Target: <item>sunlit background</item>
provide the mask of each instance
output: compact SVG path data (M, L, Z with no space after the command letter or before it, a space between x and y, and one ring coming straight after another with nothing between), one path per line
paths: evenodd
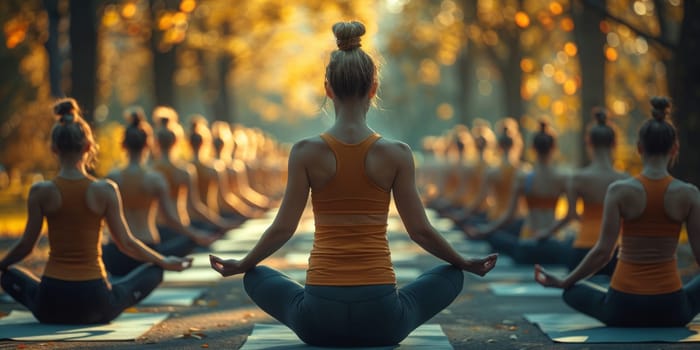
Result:
M452 0L434 1L402 0L371 1L367 0L109 0L5 0L0 3L1 40L0 59L0 235L21 230L24 198L32 181L51 176L58 166L47 145L47 134L53 122L49 107L57 96L75 96L96 129L101 149L97 175L103 175L124 160L120 145L123 109L136 104L150 112L156 105L173 105L184 122L194 113L260 130L284 144L320 132L333 122L332 103L323 98L324 69L335 43L330 27L339 20L359 19L369 29L361 44L381 62L381 88L377 107L371 110L369 123L385 136L404 140L417 150L425 136L442 134L460 122L470 127L477 118L493 125L507 115L520 121L525 138L544 117L559 134L558 164L576 168L587 161L582 140L592 106L604 105L621 132L616 151L616 167L635 173L640 165L634 146L636 129L649 114L649 96L672 95L687 134L699 128L697 101L683 91L700 91L699 77L684 74L697 58L688 47L698 52L698 3L690 0ZM679 172L695 182L696 152L686 151L678 166ZM686 149L700 141L688 140L682 144Z

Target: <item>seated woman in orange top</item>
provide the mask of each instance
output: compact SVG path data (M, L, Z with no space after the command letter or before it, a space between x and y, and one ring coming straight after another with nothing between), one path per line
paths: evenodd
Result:
M499 165L486 170L481 184L472 187L472 191L476 192L473 201L469 203L453 217L458 228L483 224L497 220L507 211L515 184L518 171L518 163L522 146L522 140L517 130L517 123L512 117L500 121L501 131L495 139L497 147L501 160ZM519 232L523 221L519 218L506 228L501 228ZM482 207L486 210L481 213Z
M233 137L229 124L221 121L217 121L212 124L212 142L215 154L214 162L219 164L222 169L224 181L227 181L228 189L233 195L240 199L247 205L254 210L258 212L268 210L273 203L267 196L256 191L250 187L247 178L248 177L245 164L240 160L233 158L233 154L237 145Z
M366 115L378 85L376 67L372 58L360 48L360 36L365 33L364 25L358 22L341 22L333 26L339 49L333 52L326 71L326 95L333 100L336 118L334 125L323 134L297 142L292 149L289 160L289 178L286 193L276 218L253 249L241 260L226 260L211 256L212 267L226 277L246 272L243 281L247 293L258 306L289 327L306 343L321 346L385 346L399 343L413 330L449 305L459 294L463 286L463 270L483 276L495 266L497 256L492 255L482 259L466 259L456 252L449 244L429 223L415 186L413 156L409 147L403 143L383 138L367 126ZM386 233L390 198L392 191L399 212L410 237L427 251L448 262L422 274L416 281L397 289ZM257 264L280 248L294 233L307 202L310 190L316 227L305 286L299 284L280 272Z
M508 210L498 220L478 229L470 226L465 228L466 235L473 239L487 239L495 251L510 255L516 262L521 264L542 263L552 264L565 263L568 257L566 250L567 244L555 239L538 239L537 232L551 227L555 222L555 207L559 197L566 192L566 176L551 165L550 160L555 147L555 138L553 133L545 122L540 122L540 131L533 137L533 147L537 156L533 171L518 177L515 188L511 193ZM513 219L518 201L521 197L525 199L528 209L528 214L520 231L500 230Z
M232 228L238 227L239 223L229 221L221 217L204 205L199 199L200 194L196 185L196 172L193 166L177 162L173 157L175 146L182 136L182 129L177 120L177 115L174 110L167 107L157 107L153 116L159 125L156 130L157 150L157 155L152 164L153 169L158 172L166 179L173 204L177 209L180 220L186 226L191 225L198 229L220 233ZM168 241L178 235L169 228L168 220L162 213L158 213L157 222L157 227L162 240Z
M134 236L153 249L164 255L184 256L190 253L196 246L208 246L221 236L211 234L183 225L180 219L169 192L168 183L161 174L145 166L145 161L152 143L152 129L145 119L145 114L141 108L133 108L127 112L129 123L126 129L122 145L128 154L129 164L122 169L115 170L109 173L106 177L117 183L121 194L125 218L130 229ZM143 263L121 252L113 241L103 247L103 261L108 272L117 276L125 275ZM156 225L156 218L159 210L167 221L167 226L161 227L175 233L175 237L168 240L162 240Z
M163 269L180 271L191 266L191 260L177 257L164 257L145 245L133 236L123 219L119 190L113 182L94 179L87 174L86 167L90 165L96 153L96 146L89 125L82 119L76 102L72 99L65 99L55 103L54 113L58 118L51 132L51 150L59 156L60 168L57 175L53 180L36 183L31 187L28 199L28 216L26 228L21 239L0 262L2 288L17 301L27 307L40 322L68 324L106 323L117 317L123 310L136 304L144 298L161 282ZM103 220L107 223L113 240L123 252L133 258L147 263L136 269L117 282L108 280L101 256L101 244ZM48 224L49 257L41 280L29 272L14 265L31 253L40 235L45 217Z
M247 219L260 216L262 212L250 206L232 193L228 188L228 180L224 165L211 159L212 141L211 134L206 121L203 116L194 116L191 122L192 124L189 140L193 155L191 163L194 167L196 174L196 182L202 203L209 208L223 217L234 221L241 222Z
M653 117L644 123L638 133L638 151L642 156L643 169L637 177L617 181L609 186L604 202L604 210L600 238L576 269L563 279L550 274L540 266L535 266L535 278L540 284L564 289L563 298L569 306L610 326L635 327L667 327L684 326L700 312L700 277L696 277L683 287L677 266L676 251L682 224L686 224L690 245L696 260L700 263L700 193L695 186L673 178L668 171L669 164L678 154L678 139L676 129L668 118L670 104L667 98L657 97L651 99ZM621 233L621 238L617 263L608 291L588 282L579 282L602 268L612 257Z
M551 236L573 219L577 218L576 203L579 198L583 199L584 211L580 220L580 229L573 245L568 266L571 271L577 266L598 240L603 213L603 203L608 186L615 181L627 178L627 174L614 170L612 162L612 150L615 144L616 137L614 129L607 123L607 117L605 111L597 108L594 112L596 123L589 128L587 139L588 149L591 156L591 163L572 175L567 186L568 215L551 228L542 232L540 237L544 238ZM615 266L616 260L614 256L609 263L597 274L612 276Z

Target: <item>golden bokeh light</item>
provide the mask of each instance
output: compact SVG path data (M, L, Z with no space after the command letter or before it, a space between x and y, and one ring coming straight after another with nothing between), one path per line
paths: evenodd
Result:
M454 114L454 110L451 104L447 103L442 103L437 107L436 112L436 114L440 120L449 120L453 118Z
M523 58L520 63L521 70L527 73L529 73L533 71L534 69L534 60L530 58Z
M573 57L574 56L577 54L577 47L574 43L570 42L567 42L564 46L564 52L568 55Z
M515 15L514 19L517 26L521 28L527 28L530 24L530 19L528 15L524 12L520 11L518 11Z
M549 7L550 12L554 15L559 15L563 12L563 8L561 4L559 2L553 1L554 2L550 2Z
M133 17L136 13L137 9L136 5L130 2L123 5L121 13L123 17L128 19Z
M609 47L605 49L605 58L612 62L616 61L618 57L618 54L616 49L611 47Z
M183 0L180 4L180 11L187 13L189 13L193 11L195 9L196 5L196 1L192 0Z
M567 32L571 32L574 28L575 26L574 22L571 18L567 17L563 19L562 19L560 23L560 27L563 28L561 29Z
M568 95L573 95L575 94L577 90L577 86L576 81L572 79L568 79L563 85L563 91Z

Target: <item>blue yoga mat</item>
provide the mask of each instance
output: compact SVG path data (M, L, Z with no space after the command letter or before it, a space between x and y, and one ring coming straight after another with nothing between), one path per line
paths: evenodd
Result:
M569 343L633 343L666 342L672 343L681 342L700 342L700 317L696 317L687 327L661 328L629 328L607 327L599 321L583 314L577 313L534 313L524 315L525 319L536 325L554 342Z

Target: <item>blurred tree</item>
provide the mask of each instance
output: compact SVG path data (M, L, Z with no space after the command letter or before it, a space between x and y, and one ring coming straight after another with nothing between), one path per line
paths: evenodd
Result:
M58 0L45 0L43 1L48 17L48 38L45 44L46 49L49 59L49 79L51 92L51 96L56 97L63 97L64 95L62 85L62 75L61 73L62 59L59 48L59 37L60 33L59 28L59 24L61 17Z
M149 0L151 19L151 23L150 46L152 55L153 73L153 84L155 100L156 105L175 106L175 93L174 76L177 69L177 61L176 61L179 44L184 40L185 32L187 27L186 14L179 11L180 0Z
M70 0L70 24L71 66L71 82L70 95L78 101L84 113L85 119L91 124L94 120L94 116L97 86L97 18L101 18L98 12L98 1L92 1Z

